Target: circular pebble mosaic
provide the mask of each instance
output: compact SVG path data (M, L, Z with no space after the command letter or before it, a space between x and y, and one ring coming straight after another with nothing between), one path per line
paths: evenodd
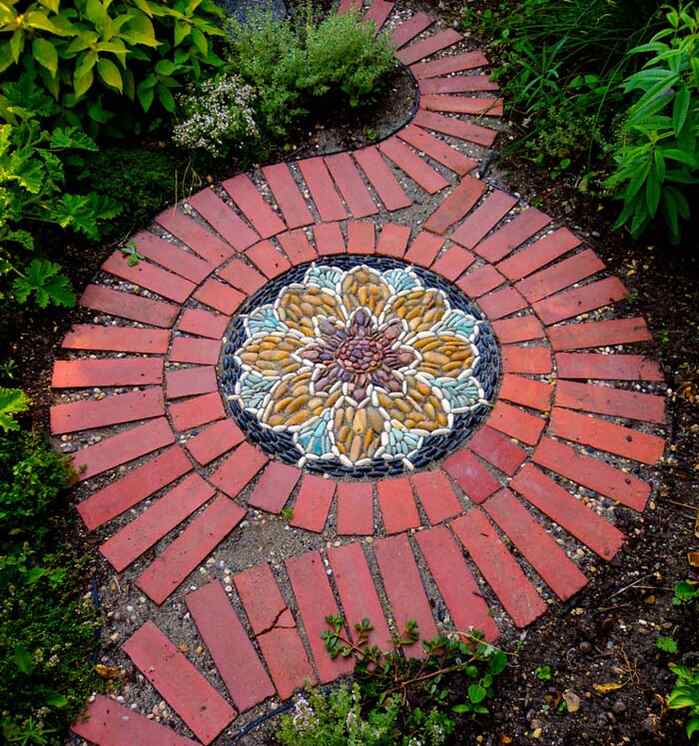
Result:
M499 351L488 320L460 290L434 273L387 257L337 257L296 267L265 286L247 301L229 328L219 379L230 411L246 435L272 456L312 471L340 477L378 478L424 467L458 447L484 419L494 398L500 370Z

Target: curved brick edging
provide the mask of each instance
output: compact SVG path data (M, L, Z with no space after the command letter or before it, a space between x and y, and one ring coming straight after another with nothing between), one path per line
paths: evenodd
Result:
M486 93L496 88L485 75L467 72L487 63L478 51L420 61L462 39L452 29L423 36L434 20L417 13L392 31L401 57L420 81L421 105L413 122L385 142L359 151L264 167L260 176L239 175L159 215L153 228L133 237L143 259L133 266L118 250L103 264L104 278L86 289L80 304L103 315L99 324L76 324L62 343L75 357L55 364L53 386L60 390L100 389L95 398L57 404L50 413L53 434L87 433L87 440L73 458L82 482L91 489L77 507L89 530L122 523L99 548L117 572L150 555L135 583L155 604L162 604L242 521L248 507L275 513L292 508L291 526L336 540L333 547L286 558L284 574L265 563L186 593L184 599L227 690L219 692L153 622L146 622L122 648L201 743L210 743L242 712L276 694L285 699L306 680L328 682L347 672L345 662L331 662L319 644L325 616L341 609L350 624L371 617L376 643L388 643L390 627L416 618L425 637L436 634L435 609L445 608L454 626L483 628L491 639L499 634L493 615L523 627L542 615L552 601L540 581L561 601L572 597L589 580L560 544L567 535L605 561L614 558L626 537L608 519L610 503L642 512L652 488L633 472L633 463L653 465L661 458L665 441L654 432L666 420L663 397L614 386L608 382L663 382L659 365L625 347L651 339L643 319L615 319L610 309L627 295L623 285L582 241L547 215L470 174L478 162L439 136L490 146L496 132L452 114L499 116L503 103ZM500 344L504 373L497 401L487 420L465 445L428 471L361 484L327 480L273 460L249 443L226 413L216 374L227 327L241 305L267 282L295 266L343 253L392 257L436 272L475 301L489 320ZM126 722L120 705L100 696L90 707L91 719L73 730L94 743L132 744L136 737L175 744L192 743L129 710ZM398 222L365 220L384 211L399 211L452 187L418 231ZM385 22L394 4L375 0L367 13ZM148 507L128 523L121 519L143 500ZM294 590L292 606L276 585L283 579ZM355 537L376 535L372 547L363 547ZM623 344L624 353L604 354Z

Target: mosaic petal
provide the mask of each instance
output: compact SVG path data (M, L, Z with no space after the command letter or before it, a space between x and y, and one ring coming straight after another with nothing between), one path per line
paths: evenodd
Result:
M303 341L294 336L275 333L249 339L236 354L237 361L245 368L255 370L265 376L275 378L298 371L302 367L300 362L293 357L304 345Z
M235 388L236 396L243 409L259 414L263 408L269 393L276 384L275 379L266 377L254 371L245 371L241 376L237 383Z
M383 277L393 289L396 294L413 288L422 287L420 281L413 271L406 269L393 269L383 273Z
M412 345L422 356L422 360L418 364L415 370L428 374L437 378L441 377L458 378L464 371L472 369L477 353L476 348L470 343L458 337L448 334L437 334L427 333L414 340Z
M385 443L382 456L387 459L401 457L408 460L423 444L423 437L400 426L396 421L392 421L391 426L388 432L384 434L384 439Z
M378 408L370 404L357 407L343 399L334 408L333 435L337 451L342 460L354 463L373 458L381 446L381 435L384 431L386 426L385 418Z
M319 286L321 288L336 291L337 285L344 275L343 270L332 266L322 266L312 265L306 273L304 280L305 283Z
M341 284L342 300L348 312L363 306L376 316L381 313L392 294L391 289L379 273L365 266L361 265L347 272Z
M471 376L466 376L458 379L444 378L435 379L432 383L433 387L438 388L449 403L451 411L456 414L472 410L483 402L483 391L477 380Z
M435 333L452 333L472 342L474 341L478 333L478 324L480 323L476 318L457 309L451 309L444 317L432 330Z
M279 320L272 305L268 304L254 309L249 315L244 318L245 328L249 337L264 333L273 333L275 332L284 333L288 331L288 327Z
M339 393L328 394L323 392L311 393L311 381L312 371L304 370L298 373L283 378L272 392L262 417L262 422L270 427L294 431L304 424L321 415L324 410L332 406L339 397Z
M333 411L327 408L319 417L308 422L302 426L294 435L294 441L308 458L329 458L333 456L332 447L333 444L330 432L330 424L333 419Z
M386 312L386 317L396 315L405 320L411 332L422 332L430 329L441 320L448 309L448 304L443 294L439 290L419 288L401 294L392 299Z
M290 328L296 330L309 337L316 336L316 322L324 318L336 318L344 321L345 315L338 298L335 294L314 286L290 285L282 292L276 305L276 312L279 318Z
M451 427L454 418L445 406L439 392L428 383L413 375L408 375L405 379L407 389L405 394L390 396L378 389L375 393L375 397L378 404L387 414L391 421L396 421L406 429L418 431L425 434L443 430Z

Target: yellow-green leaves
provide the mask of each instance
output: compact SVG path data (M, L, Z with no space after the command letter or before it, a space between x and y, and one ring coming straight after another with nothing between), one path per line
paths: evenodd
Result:
M58 54L55 46L50 41L40 38L34 38L32 45L32 50L34 58L44 67L50 72L53 77L56 75L58 66Z
M109 86L123 93L123 83L121 73L115 64L110 60L106 58L102 58L97 61L97 70L102 80Z

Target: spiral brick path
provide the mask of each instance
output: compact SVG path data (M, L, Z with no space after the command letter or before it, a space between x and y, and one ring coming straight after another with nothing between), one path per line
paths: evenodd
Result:
M242 522L249 508L276 513L292 508L291 526L337 539L325 549L286 558L284 578L262 563L234 575L228 590L217 580L186 594L185 602L226 689L220 689L151 621L144 623L122 648L180 719L190 739L108 698L98 696L73 731L90 742L115 746L211 743L242 713L276 694L283 699L306 682L329 682L350 670L346 661L330 661L319 638L327 615L342 611L349 626L367 616L374 623L373 641L386 646L394 629L415 618L425 638L438 634L437 608L445 609L456 628L479 628L493 640L499 633L491 606L498 604L516 627L526 626L589 582L567 539L608 562L620 551L626 536L609 520L615 508L643 511L652 489L638 465L655 465L663 455L664 439L655 432L666 422L663 397L641 392L632 382L663 382L660 366L632 349L651 338L643 318L618 318L611 309L627 295L623 282L606 274L603 262L564 226L473 175L477 163L441 135L489 148L497 133L487 125L503 112L481 52L436 54L462 41L454 30L431 31L435 19L417 12L391 30L399 59L415 74L422 97L413 122L381 144L353 152L263 167L264 182L241 174L161 214L151 228L133 237L142 259L134 264L118 250L104 263L102 279L86 288L80 305L97 313L98 323L77 323L63 340L64 359L55 363L52 386L62 394L50 415L54 435L85 434L73 461L90 493L77 507L88 530L103 529L149 498L158 497L132 520L118 523L99 549L117 573L144 556L149 558L135 583L154 605L161 605ZM499 341L503 373L499 393L486 421L462 447L428 470L363 482L333 481L276 460L250 442L226 410L217 371L228 328L238 309L267 282L298 265L346 254L392 257L440 275L477 303ZM409 208L417 194L445 194L422 228L371 219L372 214ZM373 0L365 13L380 26L394 14L393 3ZM292 603L280 593L279 582L291 583ZM340 10L363 3L342 0Z

